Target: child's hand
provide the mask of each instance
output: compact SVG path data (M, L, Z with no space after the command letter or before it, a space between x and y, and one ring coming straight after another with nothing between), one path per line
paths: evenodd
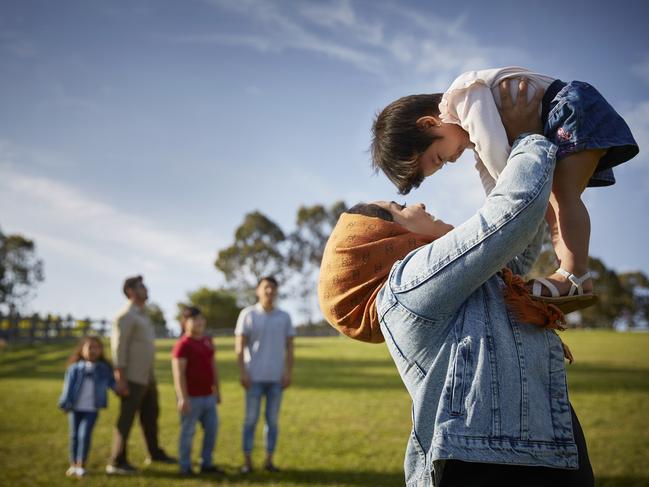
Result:
M177 404L178 411L183 415L187 415L191 410L191 406L188 400L184 399L180 398L182 399L178 399Z
M523 133L542 133L541 119L539 113L539 106L544 94L543 90L537 90L528 104L527 95L529 83L527 79L524 78L519 80L519 88L518 95L515 102L513 102L509 88L509 79L505 80L500 83L501 108L499 110L502 122L505 128L510 145L512 144L516 137Z

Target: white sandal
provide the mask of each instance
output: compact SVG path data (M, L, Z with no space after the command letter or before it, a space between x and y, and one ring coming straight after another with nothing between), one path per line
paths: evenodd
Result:
M585 293L583 289L583 283L592 277L591 273L587 272L580 277L578 277L559 267L556 272L567 278L571 283L571 287L567 295L561 295L556 286L548 280L544 278L533 279L532 290L532 298L555 305L564 313L568 313L592 306L598 302L597 296L590 292ZM543 285L550 291L551 296L542 296Z

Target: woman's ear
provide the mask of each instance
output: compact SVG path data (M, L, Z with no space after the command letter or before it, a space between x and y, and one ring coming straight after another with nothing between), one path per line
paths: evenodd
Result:
M425 131L440 125L441 121L436 117L431 115L427 115L421 117L417 119L416 124L417 128L421 131Z

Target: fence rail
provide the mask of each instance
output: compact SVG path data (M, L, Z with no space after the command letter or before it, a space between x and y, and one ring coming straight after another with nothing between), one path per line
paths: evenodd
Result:
M94 319L88 318L80 319L69 316L64 317L54 316L41 316L37 314L28 315L12 314L7 315L0 313L0 340L9 343L26 343L31 344L53 342L78 338L90 334L106 337L110 334L111 322L105 319ZM298 337L315 337L336 336L340 334L330 326L322 326L309 325L296 327L296 333ZM215 337L233 336L234 328L209 328L208 333ZM156 327L157 338L170 337L169 330L165 329L164 333Z
M29 315L12 314L6 315L0 313L0 338L8 342L25 342L30 343L55 341L80 337L89 334L105 336L110 332L110 321L103 319L93 319L89 318L79 319L69 316L65 317L51 316L42 317L37 314Z

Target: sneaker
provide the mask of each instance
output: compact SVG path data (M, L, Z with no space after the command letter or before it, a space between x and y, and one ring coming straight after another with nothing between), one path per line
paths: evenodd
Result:
M225 475L226 473L224 470L214 465L209 465L211 466L207 466L201 467L200 472L202 474L208 474Z
M154 462L162 463L167 464L174 464L178 462L175 458L168 455L162 449L155 455L150 457L145 460L145 464L148 465Z
M280 472L280 469L275 466L274 464L270 463L266 463L264 467L265 470L269 472L274 473Z
M191 477L195 475L195 473L191 468L185 469L180 469L179 474L180 476L187 477Z
M240 469L240 473L246 475L252 473L253 471L252 467L249 465L243 465Z
M76 475L77 467L75 466L71 466L66 470L65 474L66 476L71 477Z
M110 464L106 466L106 473L110 475L128 475L136 473L137 471L133 466L127 463L115 465Z
M82 467L77 467L76 469L76 473L75 475L80 478L85 476L86 474L86 470Z

